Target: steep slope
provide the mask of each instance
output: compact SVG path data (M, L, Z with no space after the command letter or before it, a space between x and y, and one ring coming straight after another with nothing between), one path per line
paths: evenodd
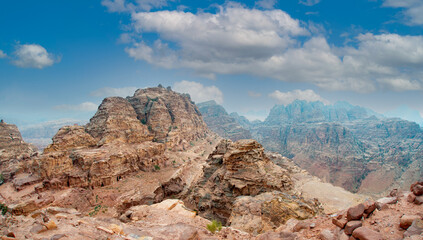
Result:
M243 121L241 117L235 118L251 132L253 138L260 142L267 150L281 153L285 156L293 159L296 164L324 180L351 191L372 194L381 194L393 187L406 187L423 174L423 132L418 124L400 119L388 119L368 109L352 105L346 102L339 102L333 105L325 105L320 102L297 101L285 106L278 105L273 108L264 122L252 124L247 121Z
M250 139L251 135L249 131L242 127L233 116L228 114L224 108L216 103L214 100L206 102L197 104L201 113L202 113L204 120L209 128L213 131L220 135L221 137L231 139L232 141L236 141L242 139Z
M191 142L207 135L207 128L196 106L192 103L187 95L182 95L166 89L159 87L157 88L139 89L133 96L126 99L119 97L110 97L103 100L96 113L85 127L79 126L68 126L61 128L53 139L53 143L46 148L43 155L36 162L34 171L40 174L42 178L49 179L44 184L45 188L51 186L49 182L60 182L62 186L97 187L106 186L118 181L131 173L139 171L150 171L164 166L167 162L167 158L164 154L166 149L185 149Z

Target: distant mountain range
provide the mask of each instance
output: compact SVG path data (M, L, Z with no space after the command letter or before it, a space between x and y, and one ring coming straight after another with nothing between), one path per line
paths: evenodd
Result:
M393 118L398 117L396 118L401 118L406 120L411 121L418 123L422 128L423 126L423 118L420 113L416 110L409 107L405 105L402 105L395 109L384 113L385 116Z
M58 119L60 120L55 120L26 126L20 127L20 131L23 138L26 142L31 143L41 150L45 148L49 144L52 142L52 138L58 131L62 127L68 125L75 125L73 124L83 125L87 123L84 121L73 119Z
M338 102L333 105L325 105L321 102L309 102L297 100L286 106L278 105L273 107L265 121L252 123L237 114L228 115L234 120L238 122L237 131L249 132L251 136L265 146L266 150L278 152L294 160L297 165L308 170L309 172L334 184L355 192L370 193L383 193L393 187L409 186L412 181L420 178L423 174L423 131L418 124L398 118L387 118L367 108L352 105L346 102ZM208 111L203 112L200 106L205 121L211 129L219 133L219 131L230 132L230 127L237 124L226 125L216 124L215 119L228 118L226 111L215 112L211 119Z

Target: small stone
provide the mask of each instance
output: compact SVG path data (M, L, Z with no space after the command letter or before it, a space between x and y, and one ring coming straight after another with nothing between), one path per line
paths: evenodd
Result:
M97 229L105 232L110 234L114 234L115 233L111 230L101 226L98 226Z
M319 237L322 240L337 240L337 238L333 232L327 229L325 229L320 232Z
M413 203L416 197L413 193L409 193L407 196L407 202Z
M58 240L66 236L65 234L57 234L53 235L50 239L51 240Z
M9 232L5 235L8 237L16 238L15 234L13 232Z
M344 228L348 221L345 219L339 219L339 220L335 218L333 218L332 221L333 224L341 228L342 229Z
M51 220L46 224L45 225L48 230L58 229L57 228L57 227L56 223L52 220Z
M14 237L2 236L1 239L4 240L16 240L16 238Z
M344 231L341 231L339 234L339 240L349 240L349 236L347 234L346 235Z
M347 235L351 235L355 229L360 227L362 226L362 222L360 221L351 221L347 223L345 227L344 231Z
M360 220L362 218L365 208L363 204L359 204L356 206L352 207L348 209L347 214L347 219L348 221L355 220Z
M420 205L423 204L423 195L421 196L416 196L414 200L414 204Z
M115 224L111 224L109 227L109 229L113 231L114 233L119 234L123 234L123 229L122 227Z
M379 233L373 230L369 229L365 227L360 227L356 229L355 229L352 236L360 240L384 240L383 236Z
M376 201L376 206L378 210L388 209L387 208L389 207L386 205L391 204L395 204L397 201L398 200L397 197L383 197L385 198L381 198Z
M416 219L420 219L420 216L414 215L403 215L400 219L400 227L406 230L411 226L412 222Z
M364 207L364 213L368 215L373 212L376 208L376 204L375 202L371 200L368 200L363 203Z
M40 233L48 230L47 227L38 223L37 223L31 228L30 232L33 233Z
M410 189L416 196L420 196L423 195L423 182L417 182L413 184L412 184L410 188Z

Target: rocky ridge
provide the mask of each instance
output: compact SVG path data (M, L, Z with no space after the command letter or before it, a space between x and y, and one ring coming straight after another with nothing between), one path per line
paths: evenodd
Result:
M203 116L205 122L209 128L223 138L226 138L235 141L242 139L251 139L251 133L240 124L239 123L234 115L229 115L223 107L219 105L213 100L207 102L199 103L198 107Z

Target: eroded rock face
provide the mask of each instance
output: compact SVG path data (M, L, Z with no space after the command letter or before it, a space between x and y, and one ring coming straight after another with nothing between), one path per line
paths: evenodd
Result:
M187 94L180 94L161 87L156 88L140 89L135 92L134 96L126 98L134 108L138 118L141 123L145 124L154 136L154 141L165 143L170 147L181 145L183 141L189 142L201 137L203 137L207 130L207 127L203 120L200 112Z
M166 165L166 158L164 154L166 148L179 147L183 149L190 142L206 135L207 128L197 108L190 99L188 95L182 95L166 89L158 87L137 90L134 96L126 99L119 97L113 97L105 98L95 114L86 126L68 126L61 128L53 139L53 143L47 147L34 168L42 177L47 179L43 186L64 186L93 187L109 185L123 178L130 173L138 171L148 171ZM48 182L54 180L54 185Z
M20 133L16 125L4 123L3 119L0 123L0 171L6 181L12 178L15 174L19 173L28 168L27 161L33 156L37 154L37 148L30 144L24 142Z
M229 140L222 140L207 160L209 165L204 168L204 175L195 186L189 197L189 201L199 210L200 214L209 219L217 219L225 223L229 219L235 198L243 195L254 196L258 194L275 190L284 191L288 190L292 188L292 181L286 170L283 169L273 163L265 156L263 147L254 140L241 140L233 143Z
M153 135L148 130L147 126L142 124L138 119L134 109L126 99L119 97L110 97L104 99L97 112L86 126L86 132L96 139L100 145L118 141L118 142L129 143L139 143L153 140Z
M277 228L291 218L302 220L312 217L321 212L320 204L316 201L307 201L300 197L276 191L261 194L254 197L248 196L242 196L237 198L234 202L229 222L232 227L254 234L254 235Z

